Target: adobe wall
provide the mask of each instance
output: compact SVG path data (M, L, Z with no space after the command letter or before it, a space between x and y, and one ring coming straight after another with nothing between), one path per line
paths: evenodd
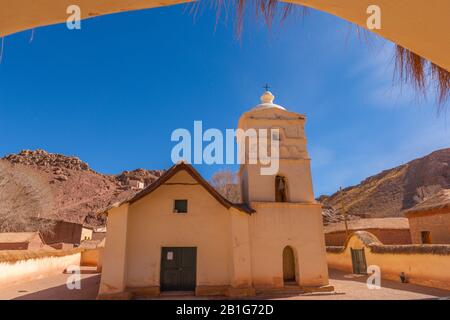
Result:
M6 251L0 252L0 288L4 286L10 285L21 282L34 280L40 278L63 273L66 268L73 265L80 266L81 250L58 251L54 251L29 252L25 251Z
M382 279L386 279L400 282L400 273L405 272L408 282L420 285L450 290L450 245L430 245L426 246L414 245L384 245L376 241L365 241L366 235L374 236L366 232L358 232L350 237L345 247L340 248L332 247L327 247L327 260L329 268L352 273L351 248L358 249L365 248L367 266L375 265L380 267Z
M301 286L323 286L328 285L328 277L321 211L321 206L316 204L275 203L251 202L252 207L258 212L250 217L250 232L253 282L255 288L274 287L283 288L283 250L286 246L290 246L294 252L296 263L296 281Z
M97 270L100 271L101 269L101 256L103 252L103 248L97 248L93 249L85 249L81 254L80 266L93 266L97 267Z
M450 244L450 214L447 208L447 211L437 210L422 213L414 213L408 214L408 216L410 227L411 238L413 243L418 244L422 244L421 235L421 231L429 231L431 235L431 243L436 244Z
M130 291L158 291L160 284L161 247L197 247L197 288L204 289L208 287L223 288L232 284L233 264L230 233L231 229L231 212L221 204L184 170L176 174L164 184L152 193L129 206L126 236L125 288ZM103 273L101 294L117 292L117 289L111 290L106 287L112 283L106 281L106 275L109 265L116 265L111 259L118 259L108 255L109 246L116 232L109 224L114 220L108 220L108 236L106 242L106 252ZM173 201L181 197L188 200L188 214L173 213ZM240 282L245 284L245 279L241 278Z
M409 229L377 229L369 228L358 230L361 231L365 231L369 232L373 234L384 244L411 244L411 237ZM331 232L325 234L325 238L326 246L343 246L345 242L347 236L345 231L339 231L337 232ZM355 231L350 231L351 233Z

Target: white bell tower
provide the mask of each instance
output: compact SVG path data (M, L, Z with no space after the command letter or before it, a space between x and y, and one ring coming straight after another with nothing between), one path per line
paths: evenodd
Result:
M240 166L240 178L243 200L248 203L255 202L280 202L303 203L315 203L314 198L310 166L310 161L307 149L307 142L304 131L304 127L306 119L304 115L288 111L283 107L273 103L275 96L269 91L265 91L261 97L261 103L243 114L239 119L238 128L243 130L254 129L267 129L270 134L270 129L279 129L279 135L274 134L270 138L279 140L279 168L278 173L271 175L261 175L261 167L266 166L260 163L254 164L248 163L250 149L256 146L245 148L245 156L246 162Z

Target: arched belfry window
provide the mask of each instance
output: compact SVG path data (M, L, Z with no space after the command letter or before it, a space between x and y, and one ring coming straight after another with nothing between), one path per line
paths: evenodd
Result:
M285 177L277 175L275 181L275 201L278 202L287 202L287 183Z

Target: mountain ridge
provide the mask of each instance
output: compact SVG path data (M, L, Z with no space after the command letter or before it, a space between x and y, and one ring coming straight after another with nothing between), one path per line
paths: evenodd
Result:
M362 218L367 217L373 218L392 217L401 217L403 211L412 207L426 198L431 196L443 189L450 188L450 148L437 150L423 157L412 160L402 165L389 169L384 170L377 174L366 178L356 185L344 188L341 193L339 191L329 196L323 195L317 198L323 205L334 209L339 216L341 213L343 204L346 212L350 215Z
M20 210L41 217L80 223L90 226L101 226L105 224L105 218L96 216L97 211L114 203L128 198L160 177L164 170L155 170L137 169L113 175L102 174L91 169L88 164L76 157L53 153L38 149L36 150L23 150L16 154L10 154L0 159L0 216ZM424 199L446 188L450 188L450 148L435 151L428 155L368 177L356 185L347 187L331 195L322 195L317 200L323 204L323 224L343 221L342 208L343 204L349 219L393 217L402 216L402 211L410 208Z
M33 214L41 217L78 223L90 226L100 226L105 224L105 217L97 217L96 212L114 202L123 200L159 178L164 170L152 170L138 169L130 171L124 171L116 175L108 175L99 173L91 169L88 164L84 162L77 157L67 156L61 154L51 153L41 149L34 150L23 150L16 154L10 154L0 159L0 199L6 206L0 207L0 213L19 207L31 211L26 214Z

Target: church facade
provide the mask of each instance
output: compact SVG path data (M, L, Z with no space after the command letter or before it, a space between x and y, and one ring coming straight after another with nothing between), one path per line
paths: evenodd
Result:
M251 296L260 291L282 289L327 288L328 276L321 207L314 199L309 159L304 132L305 117L273 103L273 95L266 91L261 98L261 103L241 116L238 127L242 129L279 129L279 134L275 137L279 142L279 169L276 175L261 175L261 164L242 164L239 173L243 203L235 204L224 198L189 164L181 163L175 165L167 171L156 181L130 199L108 208L107 235L104 253L99 298L126 298L132 296L155 296L167 291L194 291L196 295Z

